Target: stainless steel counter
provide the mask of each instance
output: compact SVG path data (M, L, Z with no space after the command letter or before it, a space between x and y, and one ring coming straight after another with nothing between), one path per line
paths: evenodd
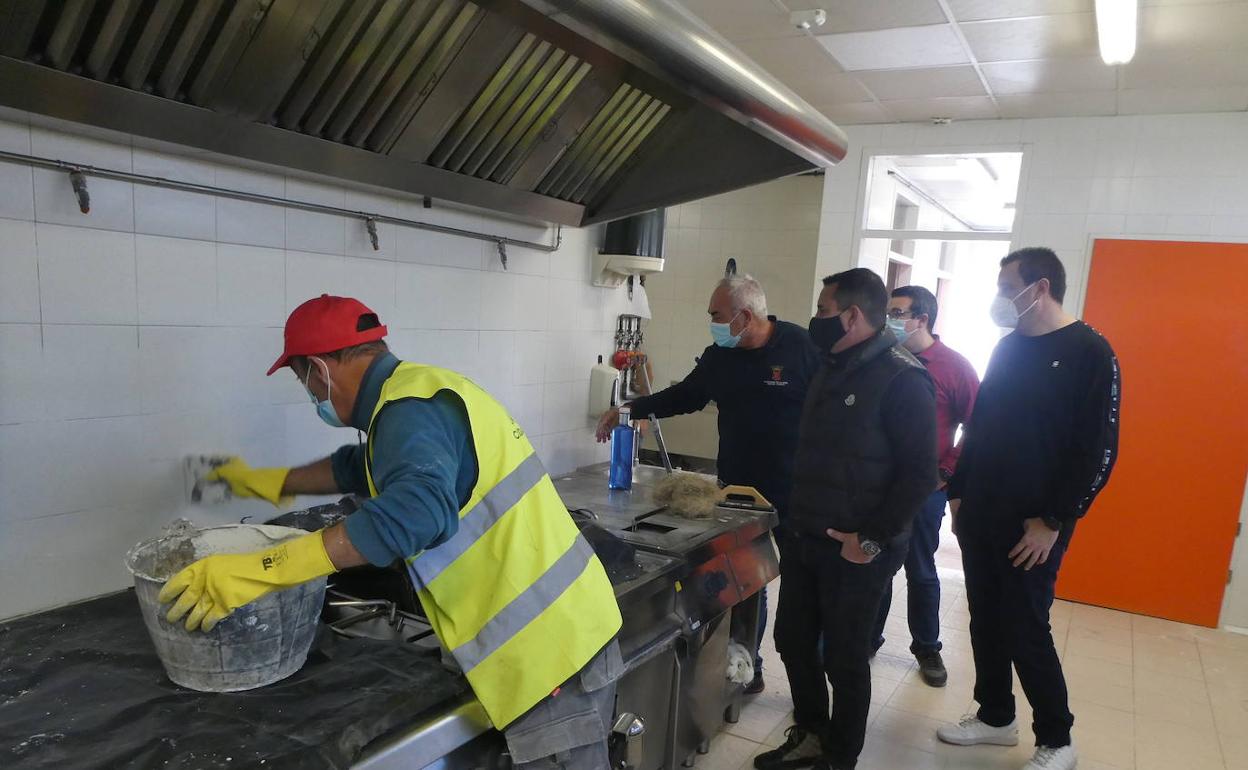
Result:
M725 721L736 721L742 698L742 688L725 680L729 641L737 641L751 650L758 631L761 588L778 575L778 560L769 532L778 522L775 512L717 508L709 519L691 519L672 513L653 501L654 486L667 474L662 468L635 466L632 490L614 491L607 489L608 465L600 463L554 479L556 487L568 508L591 512L596 524L639 549L680 559L683 565L676 587L678 594L675 610L682 628L670 654L670 673L652 671L640 682L622 680L618 701L620 710L635 710L640 701L652 714L663 710L655 701L654 692L672 693L665 708L667 715L662 752L651 743L659 736L648 735L641 770L692 766Z

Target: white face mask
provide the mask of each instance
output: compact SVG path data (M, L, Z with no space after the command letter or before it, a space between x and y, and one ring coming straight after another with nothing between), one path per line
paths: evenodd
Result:
M1022 316L1031 311L1038 302L1038 296L1027 308L1020 312L1014 302L1038 282L1034 282L1026 287L1012 298L1005 297L999 294L994 298L990 308L990 315L994 323L999 327L1009 329L1016 328Z

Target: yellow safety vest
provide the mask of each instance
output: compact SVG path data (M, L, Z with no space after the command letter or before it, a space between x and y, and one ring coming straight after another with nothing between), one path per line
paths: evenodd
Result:
M461 374L443 369L403 362L384 383L369 425L366 470L371 495L379 494L372 475L373 436L378 416L387 403L413 398L427 400L441 392L453 392L466 408L478 467L478 477L469 499L460 511L458 532L445 543L407 558L408 569L428 619L441 641L452 653L495 726L502 729L583 668L619 631L622 621L611 584L599 559L573 522L524 432L496 400Z

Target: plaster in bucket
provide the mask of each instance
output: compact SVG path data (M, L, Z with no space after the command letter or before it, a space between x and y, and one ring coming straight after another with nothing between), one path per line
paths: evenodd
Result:
M167 528L161 537L141 542L131 549L125 560L135 582L136 593L149 634L170 680L182 686L199 691L224 692L247 690L270 684L293 674L301 668L316 634L326 586L324 577L287 589L271 593L238 609L209 631L187 632L182 623L169 623L165 618L168 608L156 600L164 582L184 567L201 558L217 553L243 553L266 548L280 542L307 534L301 530L279 526L242 524L198 529L183 519Z

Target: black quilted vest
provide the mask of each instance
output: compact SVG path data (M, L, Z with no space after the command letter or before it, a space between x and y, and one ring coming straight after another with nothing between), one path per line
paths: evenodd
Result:
M921 362L897 344L894 335L885 328L851 352L849 361L825 364L817 373L808 390L800 426L788 525L796 532L826 538L826 528L856 532L882 504L894 473L892 453L883 428L881 407L886 390L894 378L912 367L926 372Z

